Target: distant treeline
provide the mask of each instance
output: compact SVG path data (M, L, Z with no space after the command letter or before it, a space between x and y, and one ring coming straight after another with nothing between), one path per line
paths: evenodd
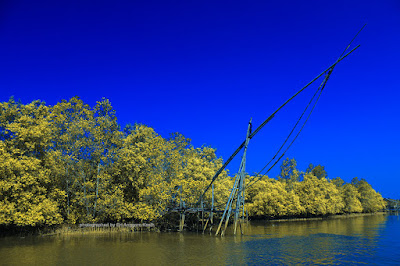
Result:
M381 195L374 190L364 179L353 178L351 183L346 183L340 178L328 179L324 166L318 165L314 167L311 163L305 172L299 172L296 167L297 163L294 159L286 159L281 166L281 172L278 180L264 177L253 186L248 188L247 192L249 203L247 205L250 215L257 216L278 217L287 216L291 217L296 216L300 216L305 217L347 213L376 212L384 209L386 204Z
M153 221L165 215L167 210L183 200L188 208L195 204L215 173L222 165L222 159L215 156L215 149L208 147L194 148L189 139L178 133L173 133L167 138L160 137L151 127L139 124L127 125L122 131L109 100L103 99L91 107L75 97L52 106L40 101L24 104L17 102L12 98L7 102L0 103L0 226L43 226L61 224L145 221ZM251 216L275 217L288 216L307 216L359 212L375 212L386 207L382 197L364 180L355 179L349 184L345 184L340 178L328 179L323 166L310 167L304 172L298 172L294 158L283 162L279 179L271 179L266 176L247 189L247 208ZM224 206L233 183L232 179L225 170L215 184L215 206ZM211 190L205 196L205 202L211 202Z
M386 201L387 205L387 209L392 210L400 210L400 200L385 198L384 200Z

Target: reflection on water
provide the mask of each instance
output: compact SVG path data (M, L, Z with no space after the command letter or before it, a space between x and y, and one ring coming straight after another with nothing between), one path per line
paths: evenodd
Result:
M377 214L375 215L371 215L345 218L334 218L322 220L303 220L287 222L252 222L251 226L247 228L247 234L254 235L261 235L273 237L298 236L307 236L312 234L321 233L330 234L351 235L349 236L359 235L365 237L375 237L380 227L383 226L386 221L388 216L384 214Z
M281 222L252 222L246 227L245 236L234 236L229 231L224 238L206 234L184 233L155 233L151 232L123 234L113 233L20 238L12 237L0 239L0 264L9 264L13 265L28 264L44 265L49 264L66 265L89 264L98 264L102 265L117 264L129 265L136 264L272 264L400 264L400 220L398 215L377 214L376 215L324 220Z

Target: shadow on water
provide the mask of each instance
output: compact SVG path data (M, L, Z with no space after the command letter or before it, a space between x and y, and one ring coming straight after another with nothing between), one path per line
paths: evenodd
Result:
M227 231L227 235L223 238L207 234L183 233L158 233L152 232L122 233L82 234L42 237L30 237L24 238L12 237L0 239L0 252L1 264L19 265L24 264L55 264L60 265L93 264L107 265L112 264L246 264L336 264L381 263L395 264L400 262L400 221L398 215L380 214L350 218L303 221L277 222L252 222L246 227L245 236L233 236L231 231Z

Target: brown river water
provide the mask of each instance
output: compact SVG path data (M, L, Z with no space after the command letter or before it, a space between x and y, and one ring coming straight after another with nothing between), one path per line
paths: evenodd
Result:
M62 235L0 238L0 265L199 265L291 265L295 264L314 265L400 265L400 216L394 213L390 214L381 214L353 217L333 218L322 220L289 221L279 222L250 221L245 230L245 234L236 236L232 235L232 228L228 228L225 237L190 232L178 233L137 232L133 233L78 233Z

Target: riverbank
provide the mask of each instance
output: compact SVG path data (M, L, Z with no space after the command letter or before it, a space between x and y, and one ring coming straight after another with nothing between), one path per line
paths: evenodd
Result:
M38 236L67 235L107 233L112 232L126 233L143 232L161 232L160 228L153 223L111 223L89 224L84 224L66 225L68 224L50 227L40 227L36 228L32 227L26 227L22 228L14 227L9 227L7 232L7 227L2 227L0 237L13 236L21 236L21 237L37 235ZM368 213L361 213L339 214L320 217L290 217L284 218L280 217L275 219L271 218L255 218L250 217L249 221L259 221L268 223L283 222L306 221L312 221L349 218L364 216L382 215L390 213L387 211L380 211L382 212Z
M159 229L152 223L107 223L91 224L85 223L87 224L81 224L67 225L67 224L49 227L13 227L9 226L5 227L1 227L0 233L0 237L17 236L25 237L26 236L48 236L55 235L78 234L93 233L116 232L129 233L133 232L148 231L152 231L159 232Z
M255 221L276 222L283 222L302 221L323 220L329 219L333 219L350 218L362 216L367 216L383 214L387 214L389 212L387 211L379 211L381 212L369 213L354 213L340 214L330 215L318 217L290 217L286 218L266 219L254 219Z
M87 224L68 225L64 225L51 232L45 234L42 236L60 235L83 234L89 233L91 234L112 232L129 233L147 231L157 232L161 231L152 223L143 223L139 224L127 223L111 223L91 224Z

